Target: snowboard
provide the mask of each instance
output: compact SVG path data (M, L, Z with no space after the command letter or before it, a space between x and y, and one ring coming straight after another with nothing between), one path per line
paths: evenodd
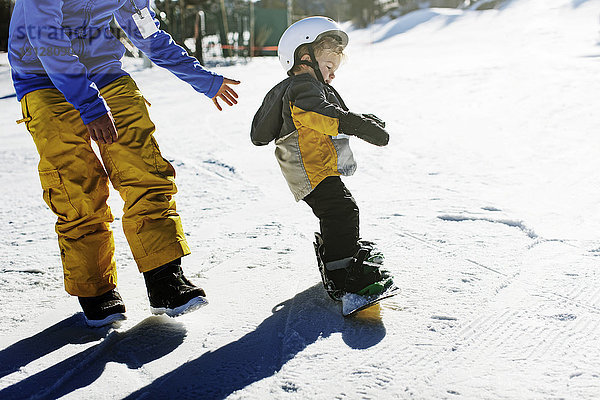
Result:
M352 293L346 293L341 297L342 309L342 315L345 317L350 317L359 312L377 304L381 301L396 295L400 293L400 290L397 286L393 285L381 293L374 295L365 296Z

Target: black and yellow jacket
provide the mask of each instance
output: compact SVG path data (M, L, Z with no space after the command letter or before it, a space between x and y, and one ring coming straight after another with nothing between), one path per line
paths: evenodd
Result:
M340 132L340 118L347 114L347 109L339 95L333 88L318 81L309 74L302 74L287 78L269 91L253 120L251 134L252 142L256 145L265 145L274 140L276 145L275 154L285 178L296 200L301 200L307 195L324 179L329 176L352 175L356 169L356 163L349 145L348 137Z

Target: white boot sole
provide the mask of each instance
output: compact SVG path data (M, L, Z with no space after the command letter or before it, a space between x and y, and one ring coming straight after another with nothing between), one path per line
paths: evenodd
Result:
M201 296L193 298L185 304L181 306L177 307L173 309L161 307L157 308L153 307L150 307L152 314L157 315L167 314L170 317L176 317L181 315L195 310L204 306L208 304L208 300Z
M86 318L84 313L84 317L87 325L90 327L96 328L112 324L113 323L124 320L127 318L124 313L114 313L116 314L112 314L101 320L90 320Z

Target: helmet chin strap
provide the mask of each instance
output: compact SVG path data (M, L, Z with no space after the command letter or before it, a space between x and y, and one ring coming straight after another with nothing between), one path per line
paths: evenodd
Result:
M300 60L296 62L296 65L306 65L312 68L317 78L321 83L326 84L319 67L318 61L317 61L315 56L314 51L312 44L311 44L309 45L308 46L308 50L311 61L305 60Z

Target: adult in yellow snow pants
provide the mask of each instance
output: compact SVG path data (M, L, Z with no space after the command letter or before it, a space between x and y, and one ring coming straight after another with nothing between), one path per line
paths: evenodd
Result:
M106 202L109 194L108 179L124 200L123 229L140 272L149 271L190 253L173 197L177 190L174 180L175 172L171 164L162 157L153 135L155 127L150 119L144 98L133 80L125 75L100 89L100 93L110 107L119 136L117 142L110 144L98 143L102 164L91 147L90 136L77 111L57 89L43 89L30 92L21 100L23 115L40 157L38 169L45 202L57 216L56 228L63 266L66 292L76 296L85 297L98 296L116 287L116 273L113 235L109 225L114 219L110 209Z

